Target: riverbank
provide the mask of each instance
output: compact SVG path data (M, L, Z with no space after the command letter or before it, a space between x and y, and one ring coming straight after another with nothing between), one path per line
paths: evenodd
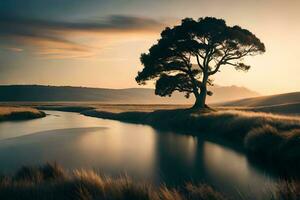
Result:
M300 118L296 117L284 116L255 112L231 110L223 110L211 112L195 112L187 109L169 110L161 110L150 112L105 112L101 110L93 109L80 112L84 115L133 123L146 124L158 129L169 130L196 136L204 136L223 140L228 142L232 145L245 150L251 159L265 165L269 165L273 170L276 169L285 175L299 176L300 158Z
M45 113L34 108L28 107L22 107L0 106L0 122L3 121L23 120L34 119L44 117L47 115Z
M221 193L205 183L199 184L186 183L183 187L171 188L164 185L156 187L148 183L137 182L126 176L121 176L114 179L104 175L100 175L94 171L81 169L79 170L67 171L56 164L46 164L39 167L23 167L14 174L9 176L1 176L0 181L0 199L12 199L25 200L29 199L33 200L38 199L50 200L69 199L92 200L96 199L111 200L197 200L224 200L233 198L226 197ZM278 184L275 191L267 191L270 200L295 200L300 198L300 184L295 181L283 182ZM244 199L242 195L239 199Z

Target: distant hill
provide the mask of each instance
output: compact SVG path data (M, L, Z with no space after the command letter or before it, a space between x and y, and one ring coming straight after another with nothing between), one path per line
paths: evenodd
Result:
M101 103L140 104L190 104L194 101L193 97L189 99L186 99L183 94L176 93L171 97L165 97L163 98L155 95L153 89L141 88L116 89L94 88L81 87L59 86L28 85L9 85L11 86L2 85L0 88L0 101L4 102L11 101L17 101L21 102L32 101L34 102L43 101L96 101ZM212 103L228 101L249 97L258 96L258 93L255 92L243 87L231 86L227 87L215 86L209 89L215 94L211 97L208 97L208 102Z
M273 113L282 114L286 114L299 115L300 113L300 101L299 103L295 103L283 104L268 106L262 106L258 107L250 108L250 110L255 111L262 112Z
M252 98L247 98L239 100L228 102L223 103L220 105L227 106L234 106L253 107L270 106L274 106L277 105L277 106L282 105L300 103L300 92L296 92L292 93L288 93L275 95L263 96Z
M208 96L207 98L209 103L215 103L229 101L241 99L246 98L255 97L260 96L260 94L254 91L247 89L249 88L234 86L224 86L214 85L214 86L209 88L209 90L213 92L213 96Z
M300 115L300 92L296 92L292 93L280 94L276 95L264 96L254 98L240 99L242 100L233 101L217 104L215 105L220 106L231 106L249 110L254 111L264 112L271 113L281 114L296 115Z

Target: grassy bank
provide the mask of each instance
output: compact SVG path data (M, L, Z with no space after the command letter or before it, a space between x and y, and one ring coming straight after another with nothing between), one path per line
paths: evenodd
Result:
M14 107L0 106L0 121L20 120L22 120L32 119L44 117L46 116L45 113L36 109L28 107Z
M116 178L110 178L99 174L93 171L83 170L66 171L56 164L47 164L39 167L23 167L13 175L9 176L2 176L0 180L0 199L21 200L34 199L53 200L57 200L61 199L68 200L92 200L96 199L107 200L218 200L233 199L226 197L212 187L206 184L195 185L187 182L183 187L172 188L165 186L155 187L148 183L135 182L127 176L123 176ZM278 185L276 191L269 192L269 200L294 200L299 199L300 195L299 191L300 187L299 183L295 181L283 182ZM242 197L238 199L244 199Z
M167 105L161 104L158 105L154 104L107 104L95 103L87 102L85 103L52 103L54 104L46 103L48 104L41 103L29 104L29 105L41 110L53 110L69 112L79 112L96 109L99 110L103 111L116 113L127 112L152 112L156 110L170 110L174 109L183 108L182 109L190 107L190 105L181 105L169 104L171 105L165 104Z
M159 129L171 130L197 136L205 136L213 138L226 140L232 144L240 147L246 151L250 157L269 164L274 168L278 168L281 172L294 175L299 174L300 160L300 118L296 117L289 117L263 113L232 110L234 111L226 110L211 112L194 112L184 109L177 110L163 110L151 112L124 112L118 113L110 112L106 112L99 110L86 110L81 113L90 116L116 120L127 122L147 124Z

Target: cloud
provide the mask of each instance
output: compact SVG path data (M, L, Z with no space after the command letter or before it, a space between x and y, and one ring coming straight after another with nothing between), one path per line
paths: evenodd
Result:
M156 29L160 28L164 26L164 24L156 20L149 18L140 17L132 16L116 15L113 15L102 18L99 18L95 20L92 20L81 22L52 21L33 19L16 18L8 17L7 18L3 17L0 20L0 26L7 29L0 32L14 32L20 33L24 31L27 32L33 29L38 29L55 30L53 31L60 30L87 31L87 30L94 31L118 31L116 32L143 30L152 31ZM17 26L22 26L19 28L15 27Z
M144 32L157 33L166 25L160 21L149 18L119 15L112 15L105 17L92 20L76 22L64 21L56 21L36 19L29 19L13 17L0 17L0 37L4 38L8 41L19 44L32 46L38 49L37 55L47 56L53 58L57 57L62 58L73 58L79 56L87 57L93 55L93 48L88 45L78 42L78 38L74 38L79 35L82 39L88 33L98 34L110 32L110 34L119 33L146 33Z
M4 49L6 49L13 52L22 52L23 50L23 49L15 47L7 47Z

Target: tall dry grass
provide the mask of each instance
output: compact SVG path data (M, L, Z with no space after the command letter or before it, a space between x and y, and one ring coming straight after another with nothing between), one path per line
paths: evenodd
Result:
M294 180L283 180L285 181L281 181L277 186L277 189L274 195L273 196L272 200L299 200L300 198L300 181Z
M2 176L0 179L0 199L19 200L108 200L221 200L232 199L217 191L212 187L206 184L201 184L197 185L189 183L177 188L171 188L164 185L156 187L148 183L134 182L129 176L121 176L117 178L111 178L106 176L100 175L94 171L90 170L80 170L66 171L57 164L48 164L38 167L23 167L12 176ZM286 181L280 181L275 190L269 191L268 200L300 200L300 182L295 180ZM241 200L244 198L240 197Z
M118 178L112 178L101 176L93 171L85 170L75 170L71 172L67 172L57 165L55 164L47 164L40 167L23 167L13 176L8 177L3 176L0 181L0 199L21 200L36 200L62 200L94 200L98 199L105 200L225 200L226 198L220 193L215 190L211 187L203 184L197 185L188 184L179 189L171 188L164 186L158 187L154 187L150 184L146 183L139 183L135 182L127 176L123 176Z

